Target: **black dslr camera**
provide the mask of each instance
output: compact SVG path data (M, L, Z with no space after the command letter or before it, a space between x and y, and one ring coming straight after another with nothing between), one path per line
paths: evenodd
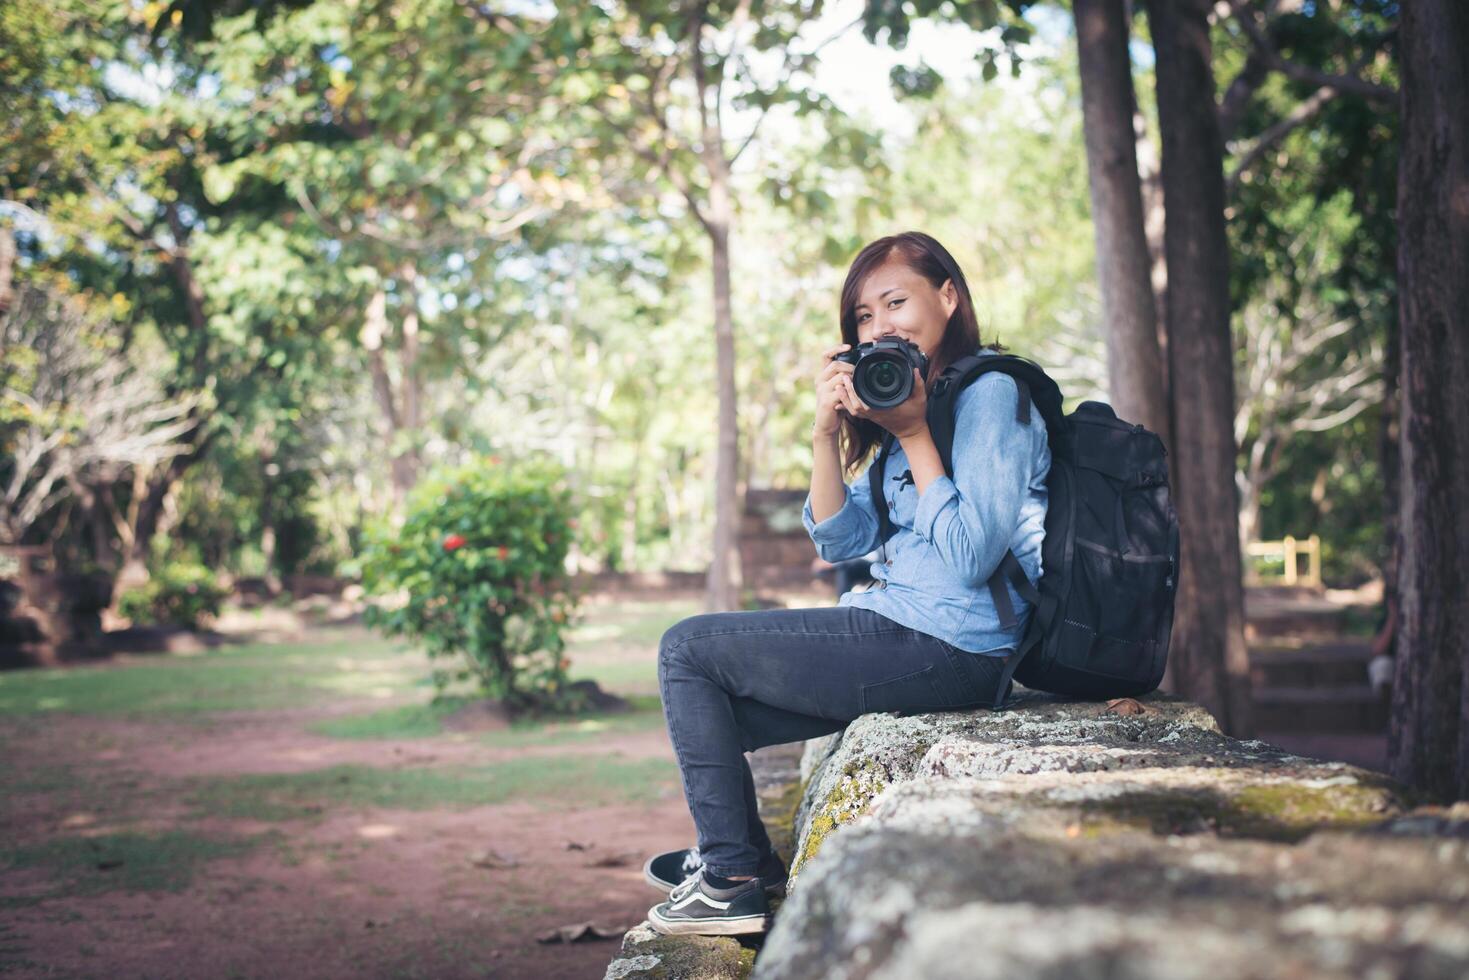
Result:
M886 409L901 404L911 396L913 387L913 368L919 369L921 377L927 377L928 359L915 343L897 338L885 338L877 341L859 344L854 348L838 354L834 359L854 365L853 385L857 395L869 408Z

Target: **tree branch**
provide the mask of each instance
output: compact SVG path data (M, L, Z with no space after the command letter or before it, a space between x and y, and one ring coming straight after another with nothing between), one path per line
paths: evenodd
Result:
M1267 129L1245 148L1233 150L1240 154L1240 159L1225 179L1227 193L1232 194L1244 176L1263 154L1281 141L1291 132L1316 117L1329 102L1340 94L1340 90L1329 86L1323 86L1296 107L1282 119Z
M797 56L790 45L787 46L776 88L784 86L794 72L798 60L803 61L816 55L825 47L839 38L855 27L863 23L863 18L859 17L836 31L816 45L811 51ZM761 113L735 152L729 159L731 167L753 141L769 112L768 108Z
M1280 72L1290 78L1320 87L1331 87L1343 93L1357 95L1371 100L1396 102L1398 94L1396 89L1366 80L1356 75L1336 75L1293 62L1283 57L1257 21L1249 0L1229 0L1229 7L1236 21L1254 46L1255 51L1269 68ZM1378 42L1385 41L1391 35L1384 35Z
M1237 76L1233 79L1220 103L1218 115L1221 138L1228 142L1241 120L1250 100L1269 74L1269 68L1257 52L1253 51L1247 57L1245 64Z

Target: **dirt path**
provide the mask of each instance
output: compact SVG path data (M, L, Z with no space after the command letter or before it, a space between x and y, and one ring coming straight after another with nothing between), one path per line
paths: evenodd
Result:
M60 762L90 761L125 765L141 772L173 777L220 775L226 773L277 773L302 772L337 765L361 765L403 768L436 765L472 765L536 756L584 755L593 752L641 759L674 758L666 732L661 726L644 731L607 733L562 744L486 745L470 735L447 734L430 739L338 739L305 731L307 724L326 716L316 712L288 712L256 712L205 731L188 722L137 722L91 717L70 717L62 724L46 726L26 740L25 755ZM100 746L94 752L78 751L78 746Z
M0 972L9 977L601 977L617 940L542 946L534 938L561 925L590 921L618 932L639 921L661 896L641 879L641 863L649 853L691 843L694 829L675 779L655 801L571 808L525 802L420 810L330 805L318 819L274 821L209 816L194 820L169 794L179 779L267 773L303 773L344 764L396 770L472 766L513 759L590 756L619 761L674 758L664 729L610 733L566 745L486 746L463 734L400 741L335 739L307 733L304 725L340 710L242 714L227 725L63 717L5 725L6 755L23 789L4 806L6 834L19 843L43 841L61 832L75 836L182 831L195 835L266 840L239 856L211 857L181 892L71 889L61 897L28 898L55 888L44 868L0 868ZM479 867L470 860L488 850L510 857L513 867ZM43 786L48 773L66 774L63 786Z
M335 818L293 836L293 846L310 856L291 867L270 851L212 862L207 875L181 893L56 899L7 913L5 944L10 976L207 977L447 977L583 978L602 976L616 941L541 945L533 937L562 925L587 921L619 931L641 920L660 895L641 880L640 860L651 850L691 840L692 827L681 798L649 807L604 807L550 815L526 805L492 806L459 813L376 811ZM495 870L473 867L466 856L490 845L519 859L519 866ZM627 857L622 867L587 867L602 856ZM567 850L564 840L581 841L587 850Z

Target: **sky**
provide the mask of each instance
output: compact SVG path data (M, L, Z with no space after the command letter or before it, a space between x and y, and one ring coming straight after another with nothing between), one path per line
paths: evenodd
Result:
M829 94L842 109L852 115L866 114L887 133L911 135L912 115L894 98L888 75L894 66L916 67L923 62L946 78L978 80L980 67L974 56L983 44L980 35L960 25L936 23L925 18L913 21L905 50L897 51L884 44L871 45L863 37L859 26L823 49L821 64L815 76L817 88ZM840 0L827 6L825 14L802 32L817 43L861 15L865 0ZM1045 7L1034 9L1028 17L1036 28L1038 45L1049 50L1063 43L1072 25L1062 11ZM1007 84L1008 78L1003 72L992 84Z
M980 64L975 55L987 46L982 36L961 25L920 19L913 21L906 46L899 52L883 42L868 44L858 24L822 47L811 87L829 96L842 111L874 132L882 133L889 145L911 139L918 116L893 95L889 72L897 65L913 68L925 64L956 85L980 81ZM808 52L852 23L864 12L864 0L837 0L826 5L823 15L802 29L803 49ZM1035 41L1022 48L1022 53L1051 52L1064 45L1071 31L1070 17L1060 8L1037 7L1026 16L1036 28ZM794 143L805 123L790 112L776 110L762 125L762 140L778 146ZM750 59L764 84L774 81L783 55L782 51L750 52ZM729 108L725 117L726 132L735 146L753 124L757 113ZM1026 92L1030 80L1009 78L1007 65L1002 59L1000 76L986 84ZM1016 100L1015 105L1024 107L1024 98ZM741 159L745 167L755 163Z

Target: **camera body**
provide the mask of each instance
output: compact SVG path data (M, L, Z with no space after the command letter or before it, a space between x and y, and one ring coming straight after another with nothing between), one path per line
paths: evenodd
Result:
M897 338L884 338L874 342L862 343L851 349L840 353L833 358L854 365L853 386L858 397L871 409L886 409L901 404L911 396L913 387L913 369L918 368L921 377L926 377L929 365L928 358L915 343Z

